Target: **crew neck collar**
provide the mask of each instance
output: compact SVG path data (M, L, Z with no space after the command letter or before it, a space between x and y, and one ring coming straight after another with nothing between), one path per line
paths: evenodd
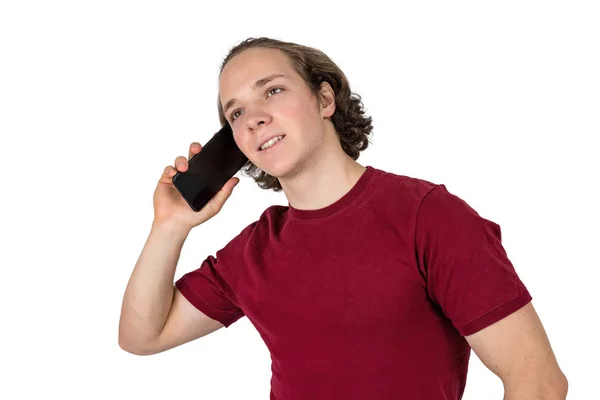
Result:
M365 166L366 169L351 189L339 199L330 205L320 209L308 210L297 209L293 207L288 203L290 214L296 218L304 220L319 219L327 217L341 210L349 204L363 192L374 174L375 170L372 166Z

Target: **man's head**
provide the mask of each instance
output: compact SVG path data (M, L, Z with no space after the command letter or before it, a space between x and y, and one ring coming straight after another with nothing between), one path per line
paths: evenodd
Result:
M341 150L354 160L369 146L368 138L372 131L371 118L365 116L360 96L352 93L348 82L344 74L327 55L316 49L268 38L250 38L234 47L223 61L219 79L218 111L221 124L229 123L232 127L236 143L250 160L242 169L264 189L282 190L278 179L293 175L319 157L326 156L328 152ZM281 142L266 151L259 148L269 137L285 135Z

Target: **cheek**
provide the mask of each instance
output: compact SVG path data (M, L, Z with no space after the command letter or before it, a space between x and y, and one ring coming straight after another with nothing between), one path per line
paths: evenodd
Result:
M236 144L238 147L239 148L243 150L243 146L240 142L238 138L234 136L234 140Z
M243 152L246 153L249 146L249 143L247 142L247 138L243 137L244 135L241 133L235 133L234 131L234 140L239 149Z
M314 110L312 109L313 105L305 101L300 100L296 98L291 98L280 104L279 110L279 114L287 120L292 121L298 125L307 126L312 124L312 118L314 118Z
M297 101L290 97L284 100L280 100L274 107L272 111L277 114L286 119L293 119L297 117L299 113L302 109L301 105Z

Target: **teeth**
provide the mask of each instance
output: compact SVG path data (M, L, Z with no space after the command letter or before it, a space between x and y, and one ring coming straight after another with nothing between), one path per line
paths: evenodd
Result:
M261 149L262 150L263 150L271 146L284 137L282 136L277 136L279 137L272 138L272 139L268 141L260 147Z

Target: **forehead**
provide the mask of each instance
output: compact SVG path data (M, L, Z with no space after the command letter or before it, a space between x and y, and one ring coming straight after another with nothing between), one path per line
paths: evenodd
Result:
M254 48L246 50L232 58L223 69L219 82L219 97L222 104L240 91L251 90L252 85L258 80L272 74L283 74L288 76L288 79L295 80L299 78L298 74L294 70L288 57L281 50L262 48Z

